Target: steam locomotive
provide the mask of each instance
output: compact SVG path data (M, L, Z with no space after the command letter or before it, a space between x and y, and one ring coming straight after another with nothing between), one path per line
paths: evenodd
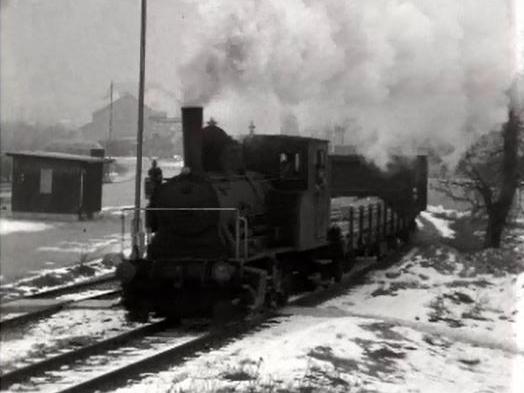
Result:
M238 142L213 122L203 128L203 107L184 107L182 111L182 120L185 166L179 175L156 182L150 194L146 218L150 239L145 255L135 252L118 266L117 273L122 285L124 303L131 309L138 307L164 315L182 317L214 314L226 305L251 310L268 304L283 305L297 283L310 283L312 279L323 281L339 281L359 255L382 255L400 239L407 240L415 227L414 219L426 206L427 178L427 161L425 156L397 157L384 171L358 156L328 155L328 141L312 138L282 135L248 135Z

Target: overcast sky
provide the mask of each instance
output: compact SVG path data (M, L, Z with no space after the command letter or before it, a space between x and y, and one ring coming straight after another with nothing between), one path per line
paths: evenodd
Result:
M107 102L106 96L111 79L126 89L136 90L138 73L139 13L139 0L12 0L1 0L1 31L1 109L3 118L21 118L31 121L51 122L64 121L81 124L89 119L92 111ZM180 8L178 13L163 0L149 1L148 55L156 52L160 41L161 55L148 58L148 82L162 81L162 76L155 72L154 62L158 60L168 68L177 52L176 44L179 27L177 17L182 19L184 6L182 1L171 1ZM168 51L162 43L168 37L173 50ZM166 18L167 10L171 19Z

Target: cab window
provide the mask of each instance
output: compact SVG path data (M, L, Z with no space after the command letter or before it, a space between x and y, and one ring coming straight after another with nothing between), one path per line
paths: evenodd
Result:
M292 178L297 176L301 171L302 162L301 161L300 153L282 152L284 153L280 153L280 178Z
M319 168L325 168L325 162L326 160L325 155L325 151L321 149L319 149L317 150L316 161L316 167Z

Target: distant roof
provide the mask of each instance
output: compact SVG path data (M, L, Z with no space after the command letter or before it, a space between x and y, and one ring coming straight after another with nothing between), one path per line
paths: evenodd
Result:
M90 163L97 163L111 161L113 160L99 157L94 157L85 155L81 155L73 154L52 152L38 151L21 151L19 152L11 152L5 153L9 156L18 157L26 157L41 158L56 159L70 161L76 161Z
M129 104L132 106L138 105L138 100L132 93L125 92L113 101L114 110L117 110L117 106L121 104L125 105ZM154 115L160 117L166 117L166 112L160 111L155 110L148 105L144 103L144 112L150 112ZM111 104L107 104L102 107L98 109L93 112L93 117L100 113L105 111L109 111L111 107Z

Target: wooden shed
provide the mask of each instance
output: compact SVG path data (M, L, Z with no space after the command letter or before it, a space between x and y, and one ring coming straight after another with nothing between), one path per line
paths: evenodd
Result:
M104 158L63 153L23 151L22 152L6 153L13 158L11 207L13 213L26 213L52 215L74 215L80 218L91 218L93 214L101 210L102 187Z

